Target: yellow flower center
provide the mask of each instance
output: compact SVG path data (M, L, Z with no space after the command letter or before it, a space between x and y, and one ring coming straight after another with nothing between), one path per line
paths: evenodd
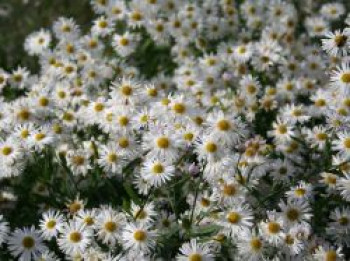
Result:
M299 217L299 211L296 209L289 209L286 214L289 220L294 221L298 219Z
M71 27L68 25L63 25L61 29L62 32L67 32L65 33L70 32L71 32Z
M74 165L80 166L84 164L85 160L83 156L77 155L76 157L75 155L72 159L73 164L74 162Z
M125 46L129 45L129 39L123 37L123 39L122 37L119 41L120 45Z
M190 87L194 85L195 83L196 82L191 79L190 79L186 81L186 85Z
M281 126L280 124L277 128L277 131L281 134L286 134L288 129L287 130L287 126L283 124Z
M187 260L192 261L202 261L203 259L202 260L202 255L201 255L197 253L193 253L195 254L190 254L189 257L189 259Z
M316 136L317 139L321 141L325 141L327 138L327 134L325 133L317 133Z
M121 88L121 91L123 95L128 96L132 95L133 90L132 90L131 86L127 85L123 85Z
M202 117L198 116L196 116L193 120L198 126L202 125L202 124L204 121Z
M229 130L231 126L229 121L224 119L223 119L217 122L217 128L222 131L227 131Z
M136 230L133 235L134 239L137 241L142 241L146 240L147 236L147 235L144 231L140 230Z
M349 107L350 107L350 98L346 98L345 100L344 98L343 104L344 106Z
M232 196L236 194L236 188L235 186L231 184L232 185L225 184L223 188L223 194L226 196Z
M344 108L339 108L338 110L337 108L337 112L339 115L346 116L347 116L348 113L346 109Z
M47 136L43 133L37 133L37 135L36 133L34 137L36 141L40 141L46 137Z
M13 151L12 147L6 146L4 146L1 150L2 154L6 156L10 155Z
M349 219L347 217L343 216L344 217L341 217L338 219L338 223L343 226L345 226L349 224Z
M29 110L25 109L23 109L19 111L17 115L19 119L24 121L29 119L30 115L30 114Z
M159 174L160 174L164 172L164 168L163 165L159 164L161 163L157 163L153 165L152 170L153 173L158 175Z
M251 157L255 156L257 151L255 151L257 150L251 147L249 147L245 150L245 154L247 157Z
M207 64L211 66L213 66L217 63L215 59L211 58L207 59Z
M14 81L17 82L21 82L23 78L22 75L18 74L15 74L13 77Z
M335 185L337 181L336 176L334 175L327 175L327 177L325 179L325 183L331 185Z
M117 229L117 225L116 223L112 221L109 221L105 223L104 226L105 230L107 230L107 231L112 233L113 232Z
M94 109L96 112L100 112L104 109L104 105L101 103L97 103L96 105L95 103Z
M211 104L213 104L213 105L219 102L219 98L215 96L212 96L210 100Z
M142 115L140 118L140 122L145 123L147 123L149 119L149 116L147 115Z
M58 91L57 94L60 99L64 99L66 96L66 92L62 91Z
M82 205L78 202L73 202L73 203L69 205L69 210L71 213L75 213L79 211L82 207Z
M294 85L292 83L288 83L285 85L285 89L288 91L292 91L294 89Z
M88 44L89 47L93 49L97 47L97 41L95 40L90 40Z
M349 84L350 82L350 72L348 73L344 73L340 76L342 77L340 78L343 83Z
M49 229L51 229L55 228L56 224L56 221L54 220L50 220L46 223L46 227Z
M292 111L292 115L296 117L298 117L302 115L302 110L300 109L296 109Z
M108 122L112 122L114 114L113 116L113 113L110 112L106 114L106 119Z
M302 188L299 188L295 190L295 195L299 196L300 197L304 196L306 192L306 190Z
M100 20L98 24L100 28L106 28L108 25L107 21L103 20L101 20L101 22Z
M345 138L343 143L345 148L348 149L350 149L350 138Z
M121 148L127 148L129 145L129 140L125 137L123 137L119 139L118 143Z
M34 247L35 245L35 241L33 237L29 236L25 236L24 238L23 236L22 242L22 246L27 249L30 249Z
M326 101L323 99L319 99L315 101L315 106L320 107L322 107L326 105Z
M262 245L262 244L261 240L257 238L253 238L252 240L251 238L250 245L252 250L255 251L259 251L261 249Z
M40 106L44 107L48 106L49 102L49 99L45 98L47 97L43 97L41 98L40 98L38 103L39 103Z
M148 95L152 97L156 97L158 94L158 93L157 89L153 88L149 89L148 88L147 94L148 92Z
M74 67L70 66L66 66L65 68L65 72L68 74L70 74L74 71Z
M192 133L185 133L183 136L183 138L187 141L192 141L194 137L194 134Z
M167 98L163 98L161 101L161 104L165 106L167 106L170 102L171 101Z
M66 112L62 115L64 116L61 118L65 121L70 122L74 120L74 117L72 113Z
M344 35L336 35L336 38L335 36L334 41L337 46L338 47L342 47L346 44L348 37Z
M257 90L256 86L254 85L249 85L246 87L248 94L255 94Z
M261 60L263 63L268 63L270 60L271 59L267 56L263 56L262 55Z
M320 33L326 28L324 26L318 25L316 26L314 26L314 31L318 33Z
M113 163L117 161L118 157L115 153L110 153L108 156L108 162Z
M202 198L200 202L200 203L203 207L207 207L210 206L210 200L206 199L207 198Z
M288 245L293 245L294 243L294 238L290 235L286 235L285 239L285 243Z
M169 147L170 143L168 138L166 137L161 137L157 139L157 146L162 149L165 149Z
M230 222L232 224L237 224L241 219L241 215L239 213L235 212L230 212L227 217L228 222Z
M84 223L89 226L93 225L95 223L93 218L89 216L84 219Z
M246 53L246 47L245 46L241 46L237 48L237 52L240 54L242 54Z
M128 117L124 116L120 116L122 117L119 117L119 124L124 127L128 125L129 121Z
M216 144L212 142L207 142L205 146L206 151L210 153L215 153L217 150L218 149Z
M82 236L80 232L76 231L71 233L70 232L69 239L70 241L74 243L77 243L81 241L82 240Z
M120 8L114 7L112 10L112 12L113 14L118 15L122 13L122 10Z
M137 21L141 21L143 17L141 13L137 11L136 11L134 12L133 12L131 16L132 20Z
M336 251L332 250L326 252L325 261L335 261L337 260L337 256Z
M180 103L175 103L173 107L173 109L176 113L181 114L183 114L186 110L186 108L184 104Z
M25 139L26 138L29 136L29 131L27 129L23 129L25 130L22 130L20 134L21 138Z
M268 232L272 234L278 234L276 233L280 232L280 230L281 228L279 223L275 222L269 222L267 226Z
M331 8L329 12L330 14L335 15L338 13L336 8Z

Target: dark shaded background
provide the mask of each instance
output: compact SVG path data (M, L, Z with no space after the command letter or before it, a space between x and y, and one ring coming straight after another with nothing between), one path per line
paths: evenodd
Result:
M53 22L60 16L70 17L74 18L81 27L84 32L90 26L93 14L88 0L0 0L0 68L10 71L14 69L19 65L25 66L33 72L37 71L38 67L36 59L27 55L24 50L23 44L27 35L34 31L40 30L40 28L51 28Z

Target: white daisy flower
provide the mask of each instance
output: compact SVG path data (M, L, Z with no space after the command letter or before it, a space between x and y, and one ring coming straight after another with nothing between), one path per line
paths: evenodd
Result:
M267 212L268 217L266 221L262 221L260 224L260 228L262 233L266 239L267 241L276 246L280 245L282 242L283 236L285 235L284 230L284 223L282 218L278 216L279 215L275 212L268 211L268 214Z
M97 235L100 240L105 244L111 245L112 246L114 245L120 240L121 236L121 232L125 224L125 216L121 213L119 213L110 207L102 209L96 218L96 225Z
M112 44L115 49L117 53L123 57L125 57L129 55L133 52L134 52L137 45L138 37L134 34L128 33L130 32L126 32L122 35L116 34L114 35Z
M143 164L143 168L141 170L141 175L152 185L156 187L159 187L163 185L168 181L171 179L174 174L175 170L175 167L170 163L168 161L161 158L159 159L156 158L152 159L153 158L149 159Z
M24 45L25 50L31 55L38 55L43 54L43 53L49 46L51 42L51 34L47 31L46 31L42 29L40 31L30 34L26 39Z
M75 255L84 253L84 252L90 244L92 239L93 234L91 229L87 228L84 224L73 221L64 224L60 231L60 235L58 239L57 238L57 243L61 251L62 251L68 255Z
M43 243L43 240L39 232L33 227L25 227L22 229L17 228L14 232L12 232L7 240L8 247L10 252L11 252L12 256L17 257L21 260L31 260L35 258L45 251L46 251L46 247Z
M240 203L239 201L236 201L236 203L231 205L236 205L233 207L228 208L223 214L221 223L224 227L224 231L222 232L226 233L232 237L235 237L237 234L242 233L249 230L253 225L253 221L254 219L252 211L248 205L244 203Z
M342 32L338 30L333 33L328 31L325 35L326 39L322 39L322 48L328 53L333 56L337 56L338 55L342 56L346 56L348 52L350 41L349 36L350 38L349 32L346 31Z
M314 259L318 261L330 260L339 261L344 260L343 257L345 256L342 254L342 250L341 247L336 248L328 245L322 245L317 248L316 249L314 254L313 255Z
M242 233L238 235L238 241L237 245L238 251L240 255L244 260L251 261L255 261L259 260L264 259L266 253L267 247L266 241L260 236L256 234L248 232L249 233Z
M154 222L155 217L157 213L155 210L155 207L153 202L145 204L145 205L141 207L133 202L132 202L130 211L132 215L132 217L136 220L136 224L148 225L149 224Z
M9 223L5 221L3 215L0 215L0 246L5 242L6 242L8 236L9 230L10 232Z
M278 204L281 210L281 217L282 217L284 222L283 222L286 227L290 228L297 224L304 224L310 221L311 217L312 217L311 210L311 209L307 203L308 202L296 201L292 201L290 200L286 202L282 201Z
M155 239L157 235L157 233L155 230L151 230L149 226L138 224L128 223L125 227L122 234L123 244L124 247L133 251L134 252L138 252L142 254L144 253L148 253L154 248L155 244Z
M350 133L346 132L342 132L337 134L338 138L339 139L333 140L332 144L334 150L338 151L339 155L345 159L348 159L350 156Z
M350 64L344 63L342 63L341 66L337 66L336 68L337 69L333 71L331 77L331 85L337 89L338 89L345 95L346 95L350 94Z
M45 239L49 240L53 237L55 237L58 235L58 231L62 228L64 220L64 219L63 215L59 212L54 210L47 210L49 211L43 213L42 215L42 219L40 220L40 224L39 224L42 235Z
M184 243L179 250L180 254L177 255L176 259L179 261L211 261L215 260L213 251L210 246L209 244L202 243L198 243L196 239L191 239L191 241L187 243Z

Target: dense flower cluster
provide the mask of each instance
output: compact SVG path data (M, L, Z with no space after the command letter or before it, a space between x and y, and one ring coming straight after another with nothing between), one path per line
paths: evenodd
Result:
M328 3L320 5L315 1L305 1L301 4L279 0L206 0L189 2L185 0L92 0L91 4L97 16L88 32L84 32L71 18L60 17L53 25L52 30L43 29L28 36L23 46L29 55L37 57L41 66L40 73L33 75L27 68L19 67L11 72L0 70L1 108L0 171L0 209L0 257L23 260L178 260L199 261L222 260L321 260L328 261L347 260L350 247L350 28L350 18L343 3Z

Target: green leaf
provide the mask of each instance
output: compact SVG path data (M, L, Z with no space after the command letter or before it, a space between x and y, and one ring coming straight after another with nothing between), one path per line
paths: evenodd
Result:
M125 183L124 185L123 183L123 186L126 192L133 202L134 201L137 205L141 205L141 200L137 194L130 185Z
M193 227L192 229L192 233L191 231L192 236L199 236L197 237L210 236L215 235L221 228L220 226L216 225L205 225L207 226L203 226Z

